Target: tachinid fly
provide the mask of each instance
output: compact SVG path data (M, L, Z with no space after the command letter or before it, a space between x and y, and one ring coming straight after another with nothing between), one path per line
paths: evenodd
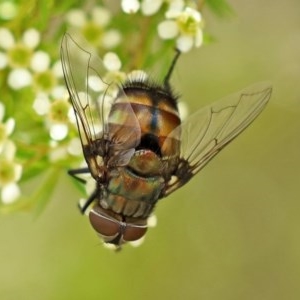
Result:
M79 174L90 173L95 181L95 189L80 209L83 214L90 206L89 217L90 223L105 242L119 246L129 241L135 241L144 236L147 230L147 221L157 202L185 184L198 172L218 153L247 127L262 111L270 98L272 89L269 84L263 83L257 84L200 110L196 112L182 122L178 113L177 102L168 82L180 52L177 52L169 71L162 84L155 84L144 78L129 79L121 84L105 82L102 62L92 52L84 49L72 39L69 34L65 34L62 41L61 57L65 80L75 114L84 156L87 164L87 168L72 170L68 172L77 179L85 183Z

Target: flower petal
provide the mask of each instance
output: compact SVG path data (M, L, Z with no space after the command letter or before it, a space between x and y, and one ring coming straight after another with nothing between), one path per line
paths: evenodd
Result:
M144 242L145 238L144 236L139 239L134 241L130 241L129 244L134 247L138 247Z
M38 51L34 53L31 60L31 68L36 72L42 72L47 70L48 68L49 70L50 62L50 58L49 54L43 51Z
M62 85L58 85L54 87L51 93L52 97L56 99L62 98L60 99L68 99L68 93L66 87Z
M147 226L150 227L156 227L157 223L157 219L156 215L152 214L154 215L150 215L150 217L148 217L147 222Z
M44 115L48 113L49 111L50 106L50 102L48 96L45 94L41 93L36 96L36 97L33 104L33 107L35 111L38 115Z
M52 69L54 73L57 78L62 78L63 76L63 71L61 63L61 61L56 61L53 65Z
M197 32L195 36L195 47L200 47L203 43L203 34L202 30L198 29L200 30L197 30Z
M175 21L171 20L165 20L158 25L158 32L159 36L163 39L171 39L177 36L179 32L178 26L177 25Z
M144 15L149 16L155 14L160 8L163 2L162 0L143 0L141 6L141 10Z
M99 25L103 27L105 27L109 22L111 18L110 12L106 9L102 7L95 7L92 12L91 15L93 21Z
M116 54L112 52L109 52L105 54L103 58L103 63L106 69L110 71L116 71L120 70L121 66L122 66L121 62L119 58Z
M12 89L17 90L18 90L31 84L32 80L32 76L28 70L26 69L21 69L15 69L11 71L8 77L8 84Z
M15 127L15 120L12 118L10 118L6 121L5 125L6 129L6 132L7 136L11 135L11 134L13 131Z
M15 44L15 40L13 34L8 29L4 28L0 28L0 47L1 47L6 50L10 48Z
M17 6L16 4L10 1L2 1L4 2L0 3L0 18L4 20L9 20L13 19L16 15L18 11Z
M9 161L11 161L13 160L15 156L16 148L15 144L10 140L6 140L2 148L1 155L4 158Z
M135 0L122 0L121 5L122 9L125 13L132 14L136 13L139 9L140 8L140 4L139 1Z
M107 87L107 85L97 76L96 76L93 75L89 77L88 82L88 87L92 89L95 92L100 92L104 91Z
M3 203L6 204L10 204L14 202L15 202L20 195L20 189L18 185L14 183L12 183L3 187L1 193L1 198Z
M195 22L200 23L202 19L202 17L199 11L196 10L192 8L188 7L185 9L185 13L191 18L194 19Z
M69 145L67 149L68 153L75 156L79 156L82 155L82 149L81 142L79 138L74 138L70 140Z
M188 114L188 106L186 102L181 101L180 100L177 104L180 117L181 120L183 120L187 118Z
M108 30L103 33L102 42L103 47L109 49L114 47L118 45L120 42L122 38L122 37L119 31L118 30L110 29L112 30Z
M68 153L67 155L67 149L64 147L58 147L53 149L52 149L50 153L49 154L49 159L51 162L55 162L63 159L67 157Z
M25 45L31 49L33 49L37 47L37 46L40 42L40 35L39 31L33 28L26 30L23 35L22 39Z
M66 15L66 20L69 24L74 26L77 27L82 27L86 22L86 17L85 13L81 10L77 9L71 9Z
M181 35L176 41L177 49L181 51L182 52L187 52L192 49L193 43L193 37L189 36Z
M170 0L169 6L169 10L175 12L175 11L180 12L182 11L185 5L185 1L181 0L172 0L171 2Z
M21 164L15 164L14 168L15 178L15 182L19 181L21 179L22 173L23 168Z
M50 135L52 139L58 141L62 140L67 136L68 132L68 127L64 124L53 124L50 129Z

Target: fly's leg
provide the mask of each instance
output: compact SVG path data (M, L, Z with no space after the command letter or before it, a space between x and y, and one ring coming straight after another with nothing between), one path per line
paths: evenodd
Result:
M84 184L86 183L86 180L76 175L83 174L85 174L90 173L89 168L87 167L83 168L68 170L68 174L80 182Z
M96 188L86 201L82 207L79 203L78 205L79 209L80 210L82 214L84 214L86 210L90 205L98 196L100 192L98 188Z
M181 53L178 49L175 49L176 52L170 67L168 72L165 77L163 82L164 86L167 90L167 91L171 91L170 83L170 79L176 64L179 57Z
M78 175L82 174L86 174L90 173L90 171L88 167L84 167L86 168L82 168L76 169L68 170L68 174L80 182L84 184L86 184L86 180L78 176ZM95 190L89 197L86 201L83 206L78 203L78 207L81 213L84 214L86 210L92 202L96 199L99 192L98 188L95 189Z

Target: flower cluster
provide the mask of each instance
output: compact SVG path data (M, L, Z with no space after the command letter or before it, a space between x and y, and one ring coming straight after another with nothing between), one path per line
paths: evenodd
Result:
M48 24L46 28L42 28L42 23L33 16L28 29L15 24L27 24L20 11L22 4L9 1L0 2L0 82L5 84L0 105L0 201L2 205L12 203L20 197L20 187L23 182L54 166L58 169L68 167L83 160L81 144L77 129L76 119L63 78L63 72L59 55L59 43L65 29L75 40L83 38L93 49L91 55L101 53L103 71L96 70L95 74L89 74L75 92L92 106L93 102L96 108L100 101L105 114L109 109L119 87L109 83L137 79L142 80L147 78L147 74L139 68L151 68L157 61L166 49L176 46L179 51L186 52L202 44L202 33L203 23L202 18L193 1L175 0L121 0L119 9L112 12L113 5L91 7L90 3L76 9L73 4L66 4L66 13L62 15L56 11L57 18L49 18L43 21ZM77 73L84 72L87 67L74 61L72 67ZM93 124L95 132L100 132L103 124L97 119ZM178 104L182 118L185 114L186 108L182 102ZM85 46L78 42L78 46L82 48L81 54L86 55ZM141 35L136 24L146 24L147 28L141 27ZM13 21L20 18L20 23ZM147 18L156 14L155 18ZM166 39L173 42L165 43ZM96 101L89 101L92 97ZM94 189L94 180L91 181ZM27 197L22 195L23 200Z
M40 33L34 28L27 29L23 34L21 40L16 40L12 32L6 28L0 28L0 69L8 68L10 71L7 79L7 83L10 88L14 90L18 90L31 85L36 91L43 91L48 92L57 86L57 77L61 77L62 72L60 70L60 62L58 61L50 68L51 59L48 53L37 48L40 43Z
M161 9L163 2L167 2L168 8L165 13L165 20L158 24L157 30L160 38L164 40L172 39L176 39L176 48L182 52L188 52L194 47L200 47L203 42L203 20L200 12L194 8L185 4L185 1L179 0L170 1L156 0L155 1L145 0L140 1L136 0L122 0L122 8L125 13L131 14L136 13L140 10L144 16L150 16L156 13Z
M182 10L172 9L166 12L166 20L162 22L158 25L158 32L160 37L164 39L171 39L176 38L176 48L182 52L187 52L193 48L191 47L200 47L203 41L202 24L202 18L200 12L190 7L187 7Z

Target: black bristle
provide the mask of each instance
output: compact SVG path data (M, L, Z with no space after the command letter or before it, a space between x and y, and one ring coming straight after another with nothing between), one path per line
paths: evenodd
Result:
M159 83L152 79L146 78L142 75L140 77L136 76L135 78L128 78L122 85L122 87L125 92L127 91L134 90L139 90L144 91L152 95L156 98L155 96L158 95L162 96L170 101L170 104L175 108L177 108L177 100L179 96L175 94L172 88L167 87L163 84Z

